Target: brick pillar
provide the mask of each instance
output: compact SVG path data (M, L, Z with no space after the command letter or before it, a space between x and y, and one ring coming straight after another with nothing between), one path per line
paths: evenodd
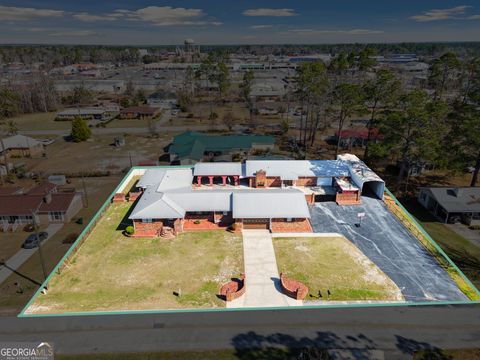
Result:
M213 182L214 176L208 176L209 180L209 185L212 186L213 186Z
M239 177L237 176L233 176L234 180L234 185L237 186L239 185Z
M223 186L226 186L226 182L227 176L222 176L222 182Z
M197 185L200 186L201 186L202 176L197 176Z

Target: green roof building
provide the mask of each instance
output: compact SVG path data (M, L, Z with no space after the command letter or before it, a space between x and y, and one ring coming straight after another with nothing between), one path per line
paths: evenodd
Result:
M169 148L170 161L178 161L182 164L193 164L200 161L231 161L233 155L239 153L248 154L255 150L266 150L273 149L275 140L272 136L252 135L214 135L197 132L188 131L174 137L173 142Z

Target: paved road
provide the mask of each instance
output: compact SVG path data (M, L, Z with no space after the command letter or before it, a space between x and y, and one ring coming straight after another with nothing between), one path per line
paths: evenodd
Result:
M382 201L368 197L362 197L362 205L356 206L339 206L332 202L318 203L311 208L312 224L315 232L337 232L342 234L351 241L372 261L397 284L405 298L410 301L454 300L467 300L466 296L459 290L451 278L428 252L398 220L394 215L389 212ZM354 225L358 222L357 216L358 212L366 212L366 217L359 228Z
M217 125L213 127L209 125L192 125L170 126L159 126L157 123L156 131L161 132L180 132L188 130L193 131L199 131L220 130L224 131L228 129L225 125ZM129 134L148 134L152 131L147 127L112 128L107 127L105 128L91 128L93 135L111 135L128 133ZM70 129L53 129L51 130L22 130L18 132L24 135L35 136L53 135L66 136L70 134ZM242 131L248 127L238 125L233 128L234 131ZM168 122L169 119L165 121Z
M279 307L293 305L302 305L302 303L289 298L281 292L279 276L274 249L270 232L266 230L244 230L242 233L243 239L244 261L246 288L245 295L231 303L228 304L229 307Z
M247 311L235 311L131 315L29 318L1 318L0 323L0 342L27 341L51 341L60 354L112 352L172 351L182 350L235 348L239 359L275 358L274 346L283 345L290 347L316 345L322 348L347 348L352 350L379 349L385 352L387 359L411 359L414 351L421 349L444 348L480 348L480 306L430 306L310 309L304 307L281 310ZM264 350L247 350L255 346Z
M16 270L36 252L38 248L31 249L27 249L21 248L16 254L6 261L5 265L0 265L0 284L4 281ZM41 243L44 244L54 235L62 228L63 224L50 224L45 231L48 233L48 238Z

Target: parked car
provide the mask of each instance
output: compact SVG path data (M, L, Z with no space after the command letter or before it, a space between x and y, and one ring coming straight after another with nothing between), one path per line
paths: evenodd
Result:
M37 234L32 234L28 236L22 245L22 247L26 249L30 249L38 247L40 241L42 241L46 240L48 236L48 232L39 232L37 238Z

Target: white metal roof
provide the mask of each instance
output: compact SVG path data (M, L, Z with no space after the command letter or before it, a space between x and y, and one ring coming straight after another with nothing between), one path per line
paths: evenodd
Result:
M355 184L363 191L363 187L365 183L371 183L370 187L380 199L383 199L385 187L385 182L362 161L356 156L352 154L341 154L337 156L337 160L340 160L344 162L348 165L351 177Z
M143 219L164 218L168 219L181 218L185 217L185 210L177 204L169 199L167 194L155 191L154 187L148 187L144 192L129 217L131 219Z
M163 178L163 177L167 171L167 169L147 169L140 179L137 184L137 187L143 188L147 188L148 186L152 186L160 184Z
M308 208L303 192L297 190L283 189L275 190L269 189L267 190L262 190L242 191L234 192L232 198L233 203L232 208L234 218L310 218L310 214Z
M232 175L242 176L242 164L238 162L220 162L216 163L197 163L194 168L194 176L206 176L210 175L214 176L227 175Z
M293 160L246 160L246 176L254 176L257 171L262 170L266 171L267 176L277 176L284 180L295 180L301 177L321 177L348 176L349 174L348 167L341 161L337 161L327 160L323 161Z

